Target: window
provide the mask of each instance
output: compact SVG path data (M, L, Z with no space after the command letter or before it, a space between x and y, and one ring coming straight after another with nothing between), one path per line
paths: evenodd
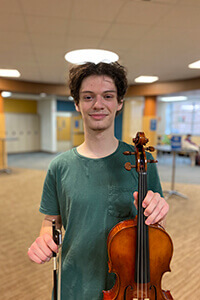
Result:
M183 102L177 102L169 103L166 111L167 117L166 115L168 121L166 124L166 133L186 135L184 134L200 135L200 102L198 101L185 101Z

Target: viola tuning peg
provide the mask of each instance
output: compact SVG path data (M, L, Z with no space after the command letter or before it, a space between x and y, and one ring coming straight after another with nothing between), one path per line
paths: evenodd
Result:
M144 149L147 151L154 152L155 150L156 149L152 146L149 146Z
M127 151L123 152L124 155L135 155L135 152Z
M124 164L126 165L124 166L126 170L130 171L131 169L137 167L135 165L131 165L131 164L132 163L128 162Z
M132 163L128 162L126 163L125 164L125 169L129 171L131 170L131 164Z
M151 159L146 161L149 163L157 163L159 161Z
M122 153L125 155L130 155L130 151L126 151Z

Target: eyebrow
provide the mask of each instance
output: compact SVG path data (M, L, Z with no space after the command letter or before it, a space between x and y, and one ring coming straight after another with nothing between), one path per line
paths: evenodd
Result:
M107 90L102 93L117 93L117 90ZM80 93L93 93L95 92L91 91L87 90L89 91L80 91Z

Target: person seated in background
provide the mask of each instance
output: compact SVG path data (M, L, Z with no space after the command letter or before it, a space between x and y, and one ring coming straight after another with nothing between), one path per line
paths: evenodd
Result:
M191 138L191 134L187 134L185 139L182 140L182 148L184 149L193 150L197 152L199 152L200 150L200 148L196 143L192 142Z

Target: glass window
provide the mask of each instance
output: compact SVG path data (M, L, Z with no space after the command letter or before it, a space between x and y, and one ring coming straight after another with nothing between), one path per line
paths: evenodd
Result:
M178 102L170 103L168 104L168 108L166 112L167 114L167 119L171 121L166 123L166 133L177 134L186 135L184 134L200 135L200 102L198 101L190 101L184 102L186 101L182 102Z

